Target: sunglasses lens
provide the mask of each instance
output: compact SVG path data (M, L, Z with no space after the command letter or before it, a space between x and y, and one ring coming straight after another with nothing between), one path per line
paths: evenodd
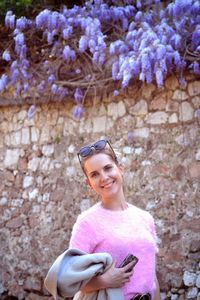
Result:
M79 154L81 157L86 157L90 154L92 150L91 147L87 146L89 147L84 147L80 149Z
M94 145L95 150L100 151L98 150L103 150L105 147L107 143L107 141L105 140L99 140L101 141L97 141Z

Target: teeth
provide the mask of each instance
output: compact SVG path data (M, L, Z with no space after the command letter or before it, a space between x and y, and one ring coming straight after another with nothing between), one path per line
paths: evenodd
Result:
M112 181L111 183L104 185L103 188L109 188L113 183Z

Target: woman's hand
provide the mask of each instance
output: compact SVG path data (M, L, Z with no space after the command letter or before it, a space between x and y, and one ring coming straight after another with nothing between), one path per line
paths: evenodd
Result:
M133 273L133 270L129 272L127 271L132 268L134 264L134 263L133 261L121 268L116 268L115 263L112 263L111 267L104 273L93 278L88 282L86 286L84 286L81 290L86 293L92 292L100 289L111 288L117 288L122 287L125 283L129 281Z
M129 281L131 276L132 276L134 271L132 270L134 263L135 262L131 262L125 266L121 268L117 268L115 265L115 262L113 262L111 266L105 273L101 275L102 285L103 283L104 288L115 288L122 287L125 283ZM130 269L133 271L128 271Z

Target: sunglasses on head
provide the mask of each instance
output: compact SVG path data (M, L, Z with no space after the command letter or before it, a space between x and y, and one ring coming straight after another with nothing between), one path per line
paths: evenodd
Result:
M93 154L94 149L97 153L105 149L106 145L108 144L113 155L113 157L117 162L117 158L115 153L110 143L107 139L103 139L101 140L100 140L91 145L86 146L81 148L78 153L77 153L80 164L81 164L81 157L84 158L85 158Z

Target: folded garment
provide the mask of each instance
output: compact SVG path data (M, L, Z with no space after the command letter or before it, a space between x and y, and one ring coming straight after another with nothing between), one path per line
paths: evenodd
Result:
M110 268L112 264L112 257L107 253L97 253L89 254L78 249L68 249L57 258L49 270L45 279L44 283L46 287L50 294L52 294L55 300L58 300L60 297L65 299L73 297L73 300L124 300L123 294L120 288L113 288L101 289L97 291L86 293L81 290L91 279L99 274L102 274Z

